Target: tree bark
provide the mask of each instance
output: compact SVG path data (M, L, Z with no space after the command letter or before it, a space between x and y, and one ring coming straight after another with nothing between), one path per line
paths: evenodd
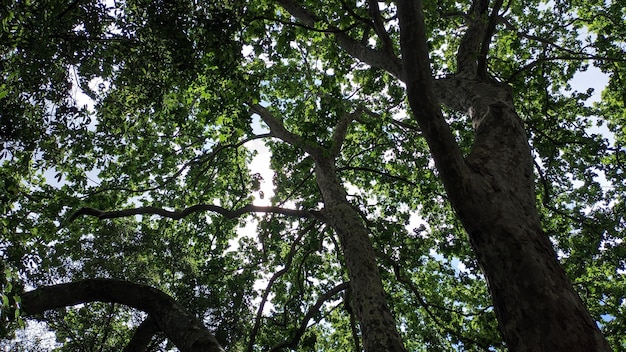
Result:
M385 294L368 230L359 214L346 199L346 192L336 174L334 166L334 160L316 160L316 167L315 171L317 183L323 197L325 206L324 214L328 217L328 222L338 235L343 251L355 304L355 310L360 324L364 349L369 352L381 352L385 351L406 352L402 340L397 330L395 320L386 302Z
M155 320L152 317L148 316L136 329L131 339L125 347L123 352L142 352L146 351L154 337L160 330L156 324Z
M406 352L402 340L390 310L386 302L385 294L368 230L358 212L351 206L346 197L346 192L336 173L335 160L340 151L349 124L358 112L343 116L335 127L332 139L333 148L326 150L316 144L312 143L289 131L265 108L257 104L251 106L252 112L257 113L270 128L271 134L285 142L300 148L309 154L315 162L315 170L316 180L324 202L323 214L327 221L338 235L344 256L354 298L356 314L359 320L365 352Z
M71 283L43 287L21 294L21 310L26 316L43 313L43 311L95 301L120 303L143 311L149 314L154 320L159 329L183 352L224 352L215 338L202 323L202 322L168 295L154 288L125 281L108 279L89 279Z
M515 112L512 95L508 87L481 75L472 64L459 62L459 66L467 69L448 80L434 83L431 75L421 1L398 0L398 10L401 33L401 51L409 104L429 146L450 200L466 230L491 294L500 330L510 351L610 351L609 346L560 266L550 240L543 232L535 202L532 156L522 121ZM463 157L443 117L439 100L453 108L470 114L474 127L474 144L468 158ZM472 43L474 39L465 37L467 57L471 58L474 49L480 47L479 41Z
M470 170L470 186L465 193L448 194L469 236L470 241L489 286L500 328L510 351L610 351L609 346L561 267L548 236L543 232L539 218L534 191L531 154L522 124L512 107L512 102L490 105L476 128L473 150L467 160ZM448 184L455 180L443 180ZM477 111L483 108L476 106Z

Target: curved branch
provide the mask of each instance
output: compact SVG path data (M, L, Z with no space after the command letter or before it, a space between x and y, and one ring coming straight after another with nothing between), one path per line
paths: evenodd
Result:
M96 301L122 304L145 312L153 317L159 329L183 352L220 352L224 351L218 342L198 318L177 302L170 296L155 288L122 280L106 279L89 279L70 283L43 287L21 294L21 310L24 315L29 316L43 313L44 311Z
M321 212L312 210L310 211L305 210L289 209L272 206L257 206L250 204L235 210L229 210L219 206L208 204L198 204L179 211L172 211L161 208L153 207L144 207L134 208L112 211L105 211L89 207L85 207L78 210L69 217L68 224L77 218L84 215L97 217L99 219L109 219L127 217L138 215L157 215L177 220L184 218L194 213L204 211L211 211L222 215L228 219L237 218L248 213L258 213L256 212L282 214L288 216L304 218L313 218L323 220Z

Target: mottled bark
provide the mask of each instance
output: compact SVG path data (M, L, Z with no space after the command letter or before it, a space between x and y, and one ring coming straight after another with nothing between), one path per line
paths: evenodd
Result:
M344 256L354 300L356 313L361 328L364 350L370 352L406 352L396 326L395 321L386 302L385 294L368 230L359 214L348 202L345 190L336 173L335 158L340 151L342 142L345 137L347 126L359 113L347 114L341 118L333 133L333 147L327 150L318 145L314 144L287 130L280 121L265 108L257 104L251 106L251 110L259 115L270 128L272 135L307 152L314 159L316 180L324 201L323 217L332 227L338 235Z
M159 329L183 352L220 352L224 351L214 337L198 319L168 295L154 288L125 281L108 279L91 279L70 283L43 287L21 294L21 307L23 314L28 315L39 314L47 310L95 301L120 303L143 311L149 314L154 320Z
M346 193L334 169L334 160L316 160L316 179L324 200L325 208L325 214L329 223L338 235L343 251L350 280L355 309L361 328L364 349L369 352L396 351L406 351L396 327L395 321L387 304L374 250L369 236L369 232L359 214L349 203L346 198Z
M550 241L542 229L535 203L532 162L529 144L520 118L515 113L512 96L508 87L485 77L477 71L477 66L469 63L458 62L465 69L457 76L434 83L430 71L422 9L419 0L398 0L402 52L409 103L428 143L450 200L468 233L470 241L487 281L502 334L510 351L610 351L609 346L560 266ZM467 158L463 158L441 113L440 101L452 108L469 113L472 118L475 138L471 153ZM473 36L463 38L468 50L477 51L487 28L478 28L478 32L469 32ZM458 57L470 60L473 52L461 53Z
M580 298L574 290L559 262L548 236L543 232L536 207L532 168L532 158L522 124L509 102L491 105L477 126L473 150L467 160L470 167L471 187L463 194L449 195L469 235L470 241L487 280L501 331L510 351L610 351L609 347Z

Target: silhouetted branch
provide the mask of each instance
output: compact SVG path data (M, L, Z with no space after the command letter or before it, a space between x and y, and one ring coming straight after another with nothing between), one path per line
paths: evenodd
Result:
M136 329L131 339L124 349L124 352L141 352L146 351L154 335L160 331L157 325L155 320L149 315Z
M70 283L42 287L21 294L21 311L24 315L29 316L40 314L46 311L91 302L105 302L122 304L145 312L154 318L158 327L177 348L184 352L195 352L199 351L212 352L220 352L224 351L214 337L198 318L164 292L152 287L121 280L107 279L88 279Z
M291 269L291 265L294 257L297 252L296 248L303 236L315 226L315 221L298 232L298 234L290 246L290 250L285 259L283 268L273 274L269 280L263 292L261 299L255 318L255 322L249 337L247 352L252 352L254 347L255 340L261 325L262 314L273 285L281 276L285 274Z
M315 315L319 314L321 308L325 302L340 292L347 289L350 283L349 282L345 282L336 286L319 297L314 305L310 307L300 325L298 329L290 340L281 343L274 346L270 349L270 352L278 351L285 348L296 349L301 338L306 331L309 322Z
M88 207L81 208L69 217L68 222L72 222L77 218L84 215L97 217L99 219L109 219L134 216L137 215L157 215L177 220L184 218L194 213L204 211L211 211L222 215L228 219L236 218L248 213L276 213L294 217L323 219L321 212L312 210L311 211L303 210L289 209L272 206L256 206L250 204L235 210L229 210L219 206L208 204L199 204L184 209L180 211L172 211L161 208L153 207L144 207L134 208L112 211L105 211Z

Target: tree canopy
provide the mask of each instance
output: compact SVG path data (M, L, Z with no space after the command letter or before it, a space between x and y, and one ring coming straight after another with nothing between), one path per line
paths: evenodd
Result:
M218 344L230 351L383 351L428 351L538 350L563 341L525 341L513 331L552 313L535 304L550 295L570 298L595 340L603 335L614 350L626 349L626 183L624 177L626 154L626 6L618 0L508 1L390 1L226 0L210 2L147 0L75 1L5 1L0 8L0 175L0 253L2 261L2 335L9 338L25 319L41 319L56 334L57 350L179 350L219 350ZM578 332L566 302L557 330ZM608 80L602 93L574 87L593 79ZM270 180L253 162L260 151L269 158ZM61 293L67 300L54 303L44 298ZM553 291L536 293L538 281Z

